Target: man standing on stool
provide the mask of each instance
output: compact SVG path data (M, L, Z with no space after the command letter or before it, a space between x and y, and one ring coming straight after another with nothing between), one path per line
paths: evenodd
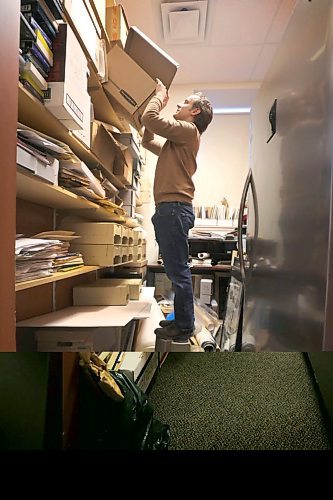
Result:
M201 93L191 95L182 103L177 105L177 109L173 119L169 120L160 116L160 112L166 105L169 98L167 90L161 81L157 79L155 95L148 104L142 117L142 123L145 127L142 145L158 156L154 182L154 198L156 206L156 210L152 218L157 242L162 256L166 273L173 284L175 294L174 301L175 320L159 322L161 327L156 329L155 333L159 338L183 342L188 340L194 329L194 309L191 273L188 263L189 258L188 235L189 230L194 226L194 214L192 204L195 189L192 179L197 167L196 158L200 143L200 136L206 129L211 121L213 116L211 104ZM167 139L164 144L154 139L154 133Z

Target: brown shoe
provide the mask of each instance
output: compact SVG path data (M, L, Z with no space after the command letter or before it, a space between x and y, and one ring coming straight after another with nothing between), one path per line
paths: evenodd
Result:
M174 320L164 320L160 321L159 325L162 327L171 326L173 323L174 325Z
M166 340L170 340L178 342L184 342L188 340L191 336L194 329L188 330L180 330L176 327L174 323L170 325L160 328L155 329L155 332L156 336L162 339Z

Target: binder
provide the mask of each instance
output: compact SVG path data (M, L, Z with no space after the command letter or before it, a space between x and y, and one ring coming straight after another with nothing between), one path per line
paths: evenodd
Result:
M20 47L23 51L24 54L27 54L32 53L38 60L46 72L49 73L51 66L38 46L33 42L20 42Z
M37 69L44 78L48 78L48 74L44 69L37 58L29 51L24 55L24 59L25 63L31 62Z
M34 31L39 30L43 36L46 42L50 49L52 49L52 41L49 37L41 27L38 23L33 16L30 19L30 24Z
M30 20L32 16L39 23L42 28L51 38L55 38L56 34L58 30L57 25L54 25L52 19L53 16L50 18L37 0L31 0L30 2L25 0L21 0L21 11L30 24L31 24Z

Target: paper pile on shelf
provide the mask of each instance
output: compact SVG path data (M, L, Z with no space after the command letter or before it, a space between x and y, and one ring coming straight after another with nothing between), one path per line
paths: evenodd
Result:
M83 266L83 259L81 253L69 253L70 240L76 238L74 233L51 231L48 233L42 233L31 238L17 237L15 244L16 276L16 282L32 280L50 276L58 271L68 271ZM58 239L52 238L52 235L57 235ZM38 238L41 234L43 237Z

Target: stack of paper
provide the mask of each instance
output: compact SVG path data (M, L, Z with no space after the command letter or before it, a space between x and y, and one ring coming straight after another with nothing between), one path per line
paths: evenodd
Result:
M82 255L77 253L69 253L70 240L78 237L72 233L63 231L59 232L55 231L51 231L48 233L41 233L31 238L26 238L18 236L15 243L16 269L16 282L20 282L37 279L49 276L58 271L65 271L74 269L83 265Z

